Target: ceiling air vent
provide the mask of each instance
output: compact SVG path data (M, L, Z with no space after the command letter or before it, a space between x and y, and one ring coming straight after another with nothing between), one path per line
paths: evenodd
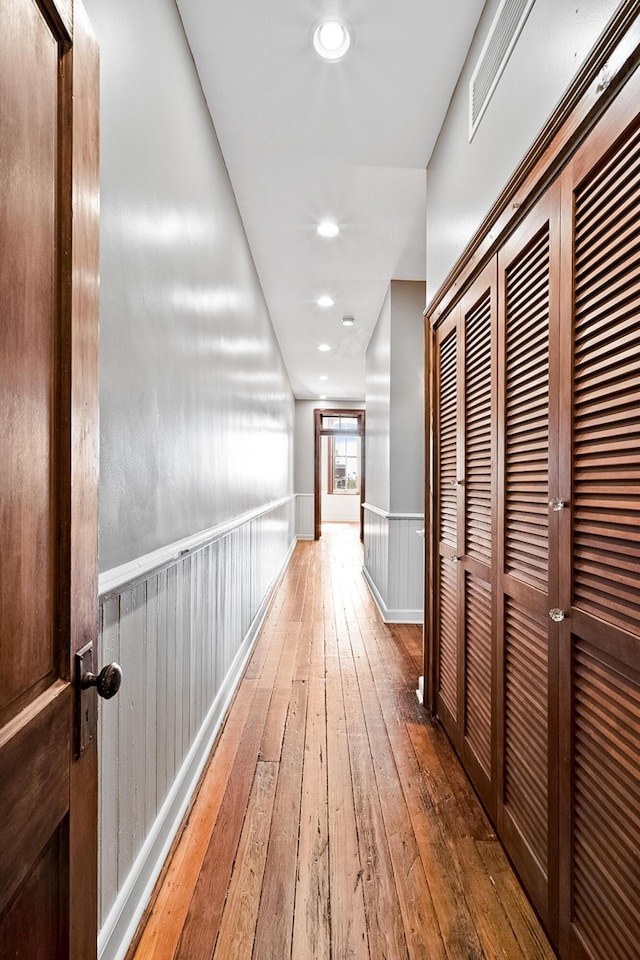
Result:
M469 140L471 141L490 100L535 0L501 0L500 4L470 81L469 90Z

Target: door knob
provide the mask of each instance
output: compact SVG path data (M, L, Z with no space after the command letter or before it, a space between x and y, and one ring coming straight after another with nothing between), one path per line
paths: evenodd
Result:
M99 674L96 675L89 671L85 672L81 678L81 686L85 689L92 686L96 687L98 695L104 699L110 699L116 695L120 689L122 678L122 670L118 663L112 662L102 668Z
M557 622L562 622L565 618L565 613L562 609L554 608L549 611L549 616L552 621Z

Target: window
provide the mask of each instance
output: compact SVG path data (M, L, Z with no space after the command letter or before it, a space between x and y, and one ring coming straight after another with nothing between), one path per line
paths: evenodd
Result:
M354 431L358 430L359 423L357 417L341 416L328 416L322 415L321 420L321 429L325 430Z
M356 436L352 437L344 436L331 436L329 440L329 461L328 494L360 494L360 438Z

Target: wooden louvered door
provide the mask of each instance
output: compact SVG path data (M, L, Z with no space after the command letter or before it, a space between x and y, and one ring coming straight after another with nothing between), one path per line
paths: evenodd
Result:
M435 701L436 711L456 748L460 749L461 702L459 673L461 620L459 598L459 557L462 541L462 487L460 483L461 433L458 427L461 409L459 309L455 308L438 330L435 339L435 389L434 396L438 398L435 413L435 445L436 455L435 478L435 526L436 542L434 579L435 591Z
M498 253L498 333L499 355L497 546L496 606L498 651L497 708L498 751L497 816L498 831L539 912L552 934L555 928L557 836L557 751L556 744L557 625L549 618L549 609L557 607L557 564L549 540L556 535L549 501L557 496L557 405L551 398L557 396L557 381L559 208L557 191L551 188Z
M496 378L496 266L494 261L480 275L461 302L459 323L461 347L460 374L462 389L460 421L464 428L460 470L463 509L462 550L460 561L461 639L459 677L462 712L460 723L461 757L477 790L490 813L495 816L494 768L495 764L494 738L495 658L492 565L495 552L495 536Z
M640 954L640 223L640 116L625 129L640 104L640 78L633 78L563 173L563 291L562 315L564 370L561 432L563 437L562 492L568 506L559 513L562 522L560 607L569 615L561 622L560 658L561 752L561 956L581 960L636 960Z
M491 263L482 273L437 333L438 380L437 451L439 549L437 561L438 712L489 812L494 812L493 686L494 672L492 558L494 553L495 477L495 351L496 283L495 263Z

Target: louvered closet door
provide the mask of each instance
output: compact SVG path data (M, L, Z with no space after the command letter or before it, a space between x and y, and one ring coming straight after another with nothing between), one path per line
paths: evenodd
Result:
M640 950L640 117L626 131L622 128L640 105L640 82L634 77L619 96L614 107L586 141L563 177L563 225L563 269L564 285L574 296L563 302L563 329L567 329L565 382L570 382L573 365L573 400L567 390L563 405L563 469L568 505L563 511L562 563L565 569L561 605L569 614L561 625L561 727L563 756L571 759L561 769L561 931L563 956L591 960L638 960Z
M435 527L437 543L434 577L435 612L436 711L456 748L460 749L460 725L462 713L460 683L460 633L461 629L459 557L462 543L462 487L460 483L461 437L458 427L461 411L461 398L459 308L455 308L437 331L435 339L435 374L434 395L437 399L435 414Z
M557 368L549 359L557 356L558 300L558 197L555 189L546 195L500 251L498 263L499 301L499 457L497 593L498 677L498 749L497 818L499 832L539 912L553 934L557 834L556 718L554 706L557 677L557 625L549 619L549 609L557 606L557 565L549 542L554 533L549 504L557 485L557 405L549 402L557 388Z
M496 262L483 272L436 334L437 396L436 434L437 518L439 538L436 577L437 710L476 787L490 811L496 809L492 790L494 761L493 726L494 667L492 565L494 546L495 402Z
M495 816L494 769L494 665L492 564L495 551L495 487L496 361L496 265L494 260L479 277L461 303L459 324L461 351L462 406L460 424L463 435L461 471L463 508L463 547L460 560L461 620L462 633L460 674L462 714L461 721L462 757L467 771L490 813Z

